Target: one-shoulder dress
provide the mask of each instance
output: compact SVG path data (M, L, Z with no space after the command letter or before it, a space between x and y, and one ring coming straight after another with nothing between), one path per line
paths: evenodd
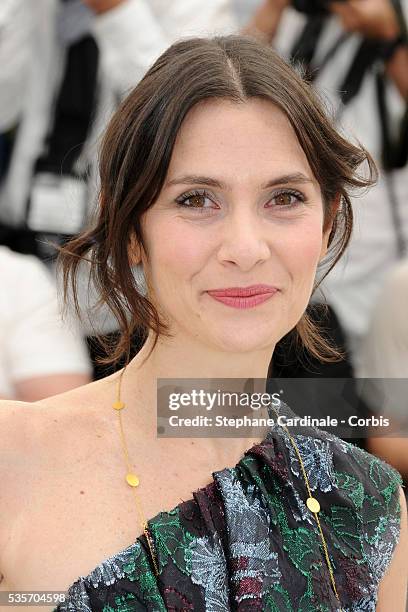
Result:
M236 465L213 473L211 482L171 510L161 512L148 521L154 544L159 573L156 577L146 537L141 535L125 549L103 561L86 576L81 576L68 588L66 600L52 612L210 611L331 612L341 610L332 587L323 547L314 515L305 504L308 495L298 458L284 428L275 422L263 440L246 451ZM294 427L289 429L298 446L313 493L320 503L319 519L326 541L342 611L347 612L375 612L379 583L391 561L400 533L399 486L403 484L400 473L385 462L352 444L318 428L302 426L301 431ZM279 412L288 416L296 416L288 406L282 403Z

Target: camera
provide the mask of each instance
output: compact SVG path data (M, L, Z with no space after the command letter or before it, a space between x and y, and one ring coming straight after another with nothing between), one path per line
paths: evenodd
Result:
M320 14L329 12L329 6L333 0L292 0L292 4L294 8L300 12L308 14ZM348 0L339 0L344 2Z

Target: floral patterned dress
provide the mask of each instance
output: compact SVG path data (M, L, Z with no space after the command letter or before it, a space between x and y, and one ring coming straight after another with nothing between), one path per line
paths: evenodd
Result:
M55 608L54 612L203 611L333 612L341 609L333 591L315 516L306 508L307 491L298 459L286 431L275 423L262 442L251 447L234 467L212 472L213 480L205 487L194 492L192 499L181 503L170 511L161 512L149 521L160 573L156 576L145 535L140 536L130 546L104 561L86 576L80 576L68 590L66 601ZM375 612L378 586L390 562L399 537L400 523L399 485L403 485L401 475L388 464L357 447L317 428L289 429L297 443L314 496L319 500L321 508L319 516L334 573L337 589L344 612ZM289 407L282 403L279 412L288 416L295 416Z

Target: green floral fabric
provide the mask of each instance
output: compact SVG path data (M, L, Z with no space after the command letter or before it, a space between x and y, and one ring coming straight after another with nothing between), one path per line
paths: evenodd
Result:
M400 474L391 466L352 444L314 427L290 430L298 446L313 493L321 505L319 518L327 545L341 606L333 591L316 520L305 504L308 496L298 459L286 431L275 424L262 442L249 449L235 466L214 472L212 481L205 487L194 492L191 500L185 501L170 511L160 513L149 521L159 567L159 575L155 576L145 535L137 538L130 546L104 561L86 576L80 576L68 590L68 598L53 612L126 612L146 610L153 612L190 610L220 612L233 610L283 612L375 612L379 584L389 565L399 537L400 521L399 487L403 484ZM291 417L295 414L283 403L281 411Z

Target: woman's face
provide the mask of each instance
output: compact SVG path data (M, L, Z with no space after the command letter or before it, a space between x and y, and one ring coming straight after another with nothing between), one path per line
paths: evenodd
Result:
M323 235L323 207L320 188L314 177L293 129L284 114L270 102L257 98L245 103L212 100L196 106L189 113L178 134L165 183L158 199L143 217L142 224L149 260L143 255L145 273L149 288L149 295L161 314L169 322L172 333L222 350L234 352L273 349L276 342L295 326L303 314L310 297L318 263L325 251L329 228ZM238 289L257 286L269 286L251 290L259 297L225 296L208 292L232 288L232 294L239 294Z

